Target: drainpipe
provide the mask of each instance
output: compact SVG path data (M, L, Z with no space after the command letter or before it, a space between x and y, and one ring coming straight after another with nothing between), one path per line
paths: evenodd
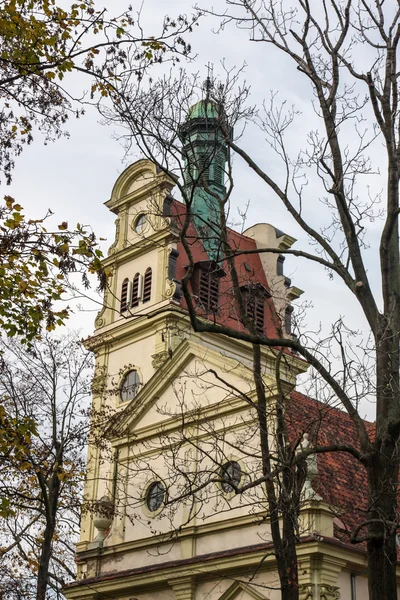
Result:
M350 574L351 582L351 600L356 600L356 578L357 574L353 573Z

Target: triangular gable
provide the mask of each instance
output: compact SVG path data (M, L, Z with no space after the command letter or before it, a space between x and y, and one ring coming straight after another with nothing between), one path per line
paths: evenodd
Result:
M268 597L255 590L253 586L240 582L235 582L220 596L219 600L233 600L238 598L238 600L242 600L240 593L243 597L243 600L247 600L250 598L256 600L268 600Z
M137 425L143 417L160 398L165 391L171 386L171 382L184 372L185 369L193 359L205 360L209 364L217 366L223 364L226 368L235 372L235 376L246 378L245 367L238 365L236 361L215 351L190 341L186 339L182 341L174 353L171 359L167 359L164 363L130 403L117 417L117 422L113 424L114 431L132 431ZM116 438L113 442L117 442Z

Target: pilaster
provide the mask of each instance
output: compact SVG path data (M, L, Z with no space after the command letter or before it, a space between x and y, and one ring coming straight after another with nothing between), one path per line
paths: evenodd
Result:
M340 600L340 590L337 584L338 577L343 568L346 566L346 562L340 559L330 555L319 554L302 558L299 568L299 600Z
M195 586L195 582L193 577L187 577L168 581L168 583L172 588L175 594L176 600L193 600L194 596Z

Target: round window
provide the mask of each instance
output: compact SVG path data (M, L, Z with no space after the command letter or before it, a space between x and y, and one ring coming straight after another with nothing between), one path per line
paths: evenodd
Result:
M165 494L166 494L164 485L159 481L155 481L157 482L152 483L147 490L146 497L146 505L149 511L154 512L158 510L162 505L165 499Z
M232 487L232 484L237 487L240 483L242 476L242 471L240 466L238 462L234 461L229 461L222 466L220 472L221 480L221 486L224 492L228 493L234 491L234 487Z
M139 390L140 385L140 381L139 376L136 370L132 370L127 373L123 380L121 387L120 394L121 401L127 401L133 399L137 394Z
M134 228L137 234L138 232L138 234L142 233L146 225L147 221L145 214L141 214L136 218Z

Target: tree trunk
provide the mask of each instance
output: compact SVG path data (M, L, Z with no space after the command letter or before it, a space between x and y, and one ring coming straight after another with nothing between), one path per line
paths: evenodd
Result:
M368 564L369 600L397 600L396 567L397 554L396 549L396 497L399 463L397 456L396 444L392 442L379 449L368 472L370 495L369 505L371 509L369 513L370 524L368 530L369 535L374 537L367 542Z
M55 462L55 468L48 487L48 494L45 499L46 523L42 547L39 564L37 579L37 583L36 600L45 600L49 579L49 567L52 551L52 545L56 522L56 518L60 493L60 480L59 475L61 472L62 458Z
M399 464L399 454L398 441L400 430L399 393L399 363L398 308L397 295L394 294L393 306L387 312L393 319L381 317L377 348L377 412L375 437L372 456L367 467L368 477L368 539L367 544L369 579L369 600L393 600L397 599L396 566L397 554L396 550L397 496Z
M278 567L281 583L281 596L282 600L298 600L299 596L298 583L298 569L296 547L296 540L293 528L293 522L292 515L283 518L283 529L281 555L278 561Z
M49 565L51 557L52 543L54 532L54 521L51 523L48 522L44 533L44 537L38 572L37 579L37 587L36 600L45 600L49 576Z

